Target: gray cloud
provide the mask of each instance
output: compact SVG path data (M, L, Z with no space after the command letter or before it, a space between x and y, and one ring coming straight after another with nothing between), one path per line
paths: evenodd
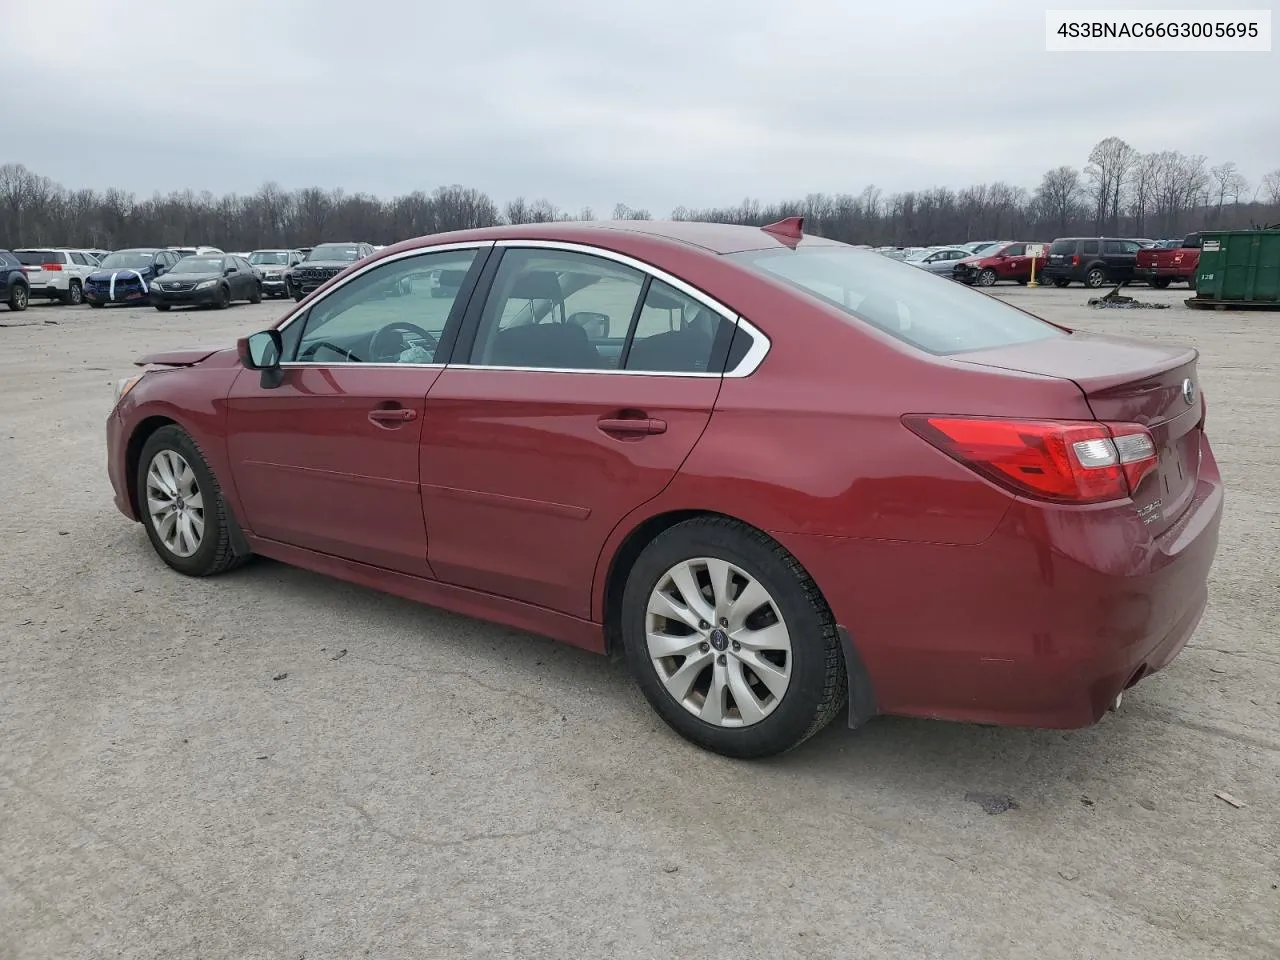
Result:
M1251 180L1280 164L1280 122L1268 93L1280 73L1274 54L1051 54L1044 51L1044 4L969 0L743 2L647 0L643 3L491 0L454 4L400 0L220 0L215 4L60 0L58 19L74 29L49 30L48 6L26 3L9 7L0 82L31 105L20 133L9 126L1 160L18 160L71 186L250 191L269 178L291 188L314 184L386 195L460 181L499 198L545 197L570 210L588 204L605 213L618 201L655 210L797 196L810 191L856 192L869 183L893 190L1003 179L1033 188L1043 170L1064 162L1082 165L1093 142L1115 133L1142 150L1174 149L1237 162Z

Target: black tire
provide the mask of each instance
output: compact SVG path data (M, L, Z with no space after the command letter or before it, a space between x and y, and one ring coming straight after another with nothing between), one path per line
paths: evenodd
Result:
M995 271L989 268L986 268L979 272L976 279L977 286L988 287L994 285L998 279Z
M155 551L166 564L184 575L202 577L223 573L246 562L251 556L235 551L231 533L233 521L217 480L213 475L200 448L186 432L176 425L167 425L155 431L143 445L137 468L137 488L143 525ZM199 546L190 557L179 556L164 544L147 509L147 474L156 455L166 450L176 451L192 467L204 503L213 505L204 509L204 536Z
M24 283L14 283L12 286L8 303L10 310L14 312L21 312L26 310L29 305L30 294L29 287Z
M293 299L297 302L301 302L304 298L304 294L300 292L296 292L298 293L293 294Z
M171 308L171 304L155 304L154 306L155 310L162 312L168 312Z
M1157 289L1165 289L1169 287L1171 282L1170 278L1157 278L1150 280L1150 287Z
M835 620L819 589L796 559L775 541L759 531L731 519L707 517L685 521L666 530L645 547L629 573L622 600L622 638L629 667L646 698L663 720L683 737L708 750L737 759L763 758L793 749L828 725L847 701L847 676ZM667 571L681 561L702 557L725 559L759 581L768 592L791 637L791 678L783 697L764 718L748 726L734 728L709 724L685 708L666 690L649 656L646 637L646 611L651 594Z
M83 289L80 281L74 279L70 281L67 293L61 298L63 303L67 305L80 305L83 301Z
M224 285L218 289L218 293L216 298L213 303L214 309L221 310L227 309L231 303L231 295L229 287Z
M1084 282L1087 288L1098 288L1106 284L1107 280L1107 274L1105 269L1101 267L1094 267L1089 269L1086 274Z
M255 283L253 291L249 297L249 302L252 304L260 304L263 299L263 291L260 283Z
M1065 288L1069 286L1071 281L1065 278L1057 278L1052 281L1054 286L1058 288Z
M99 309L105 305L101 302L93 301L89 301L90 308Z

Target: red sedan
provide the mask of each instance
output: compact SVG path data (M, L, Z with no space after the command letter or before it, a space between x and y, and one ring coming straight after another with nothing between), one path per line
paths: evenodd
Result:
M843 711L852 727L878 713L1060 728L1089 725L1119 703L1122 692L1178 655L1203 614L1223 503L1223 484L1208 441L1194 350L1070 331L939 276L803 232L796 219L761 229L689 222L531 225L477 230L406 241L350 267L299 303L276 326L228 347L146 356L147 372L123 382L107 425L110 476L119 510L143 526L161 559L188 576L216 574L258 555L626 658L647 699L670 726L699 745L735 757L761 757L797 746Z

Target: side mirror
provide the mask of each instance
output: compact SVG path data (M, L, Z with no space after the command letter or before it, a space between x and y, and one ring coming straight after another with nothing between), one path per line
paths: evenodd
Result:
M236 272L236 268L233 266L225 268L224 272L224 276L231 276Z
M281 335L277 329L269 329L237 340L237 351L240 361L245 368L253 370L271 370L279 367L282 358L283 348Z

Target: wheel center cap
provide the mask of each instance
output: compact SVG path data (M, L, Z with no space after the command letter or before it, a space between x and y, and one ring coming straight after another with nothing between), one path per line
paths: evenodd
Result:
M723 629L717 628L711 631L708 639L712 647L718 651L723 651L727 649L729 643L729 639L727 633Z

